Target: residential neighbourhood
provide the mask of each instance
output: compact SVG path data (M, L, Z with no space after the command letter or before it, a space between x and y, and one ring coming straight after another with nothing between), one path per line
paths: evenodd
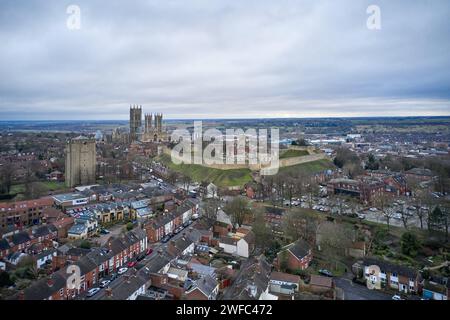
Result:
M138 306L145 308L144 314L178 318L251 315L305 318L309 302L314 316L335 309L345 306L344 317L373 315L379 317L392 314L382 307L357 304L363 311L355 312L349 301L387 301L395 308L401 303L410 312L409 302L435 304L424 311L437 317L436 301L450 301L450 14L450 1L329 1L323 0L269 1L116 1L109 3L81 0L72 2L30 1L0 1L0 204L0 301L16 306L3 308L23 316L22 308L43 316L97 317L80 306L91 304L103 317L117 306L128 318L139 317ZM59 300L60 313L55 306L23 308L27 301ZM401 319L412 317L402 310ZM115 301L128 301L125 307Z

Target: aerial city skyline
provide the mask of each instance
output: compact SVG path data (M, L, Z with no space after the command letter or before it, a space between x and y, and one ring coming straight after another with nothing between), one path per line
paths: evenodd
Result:
M116 2L81 0L72 1L0 1L0 244L0 303L24 317L16 301L36 316L43 312L39 305L27 308L27 301L48 300L88 303L103 315L119 308L127 314L207 318L229 316L303 315L310 305L315 313L329 310L335 318L340 307L364 317L367 307L358 314L351 300L374 300L386 314L385 305L397 309L403 318L411 318L404 310L445 308L445 302L427 306L421 300L450 300L450 2L446 0L334 0L136 0ZM74 308L63 304L61 318ZM44 312L47 317L56 315L53 305ZM127 308L109 302L129 300Z

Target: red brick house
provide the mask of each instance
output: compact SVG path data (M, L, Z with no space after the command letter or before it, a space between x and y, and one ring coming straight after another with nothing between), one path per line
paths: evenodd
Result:
M278 270L284 269L285 268L292 271L297 270L304 270L308 268L313 256L311 246L305 241L300 239L284 247L281 250L277 255L277 257L274 262L274 264Z
M40 223L45 209L53 205L53 199L50 197L46 197L38 199L24 201L12 202L8 202L0 203L0 227L4 228L8 226L14 226L19 228L24 226L31 225L35 225Z

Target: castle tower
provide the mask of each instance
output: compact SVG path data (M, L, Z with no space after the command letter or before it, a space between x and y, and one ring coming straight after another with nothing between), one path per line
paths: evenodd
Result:
M163 132L162 131L162 114L155 114L155 130L159 133Z
M66 185L71 188L78 185L87 185L95 183L96 161L96 145L95 140L82 136L80 136L69 141L66 146L65 153L65 177Z
M145 133L150 133L152 130L152 114L145 114Z
M142 106L132 105L134 106L130 106L130 140L132 141L136 141L138 137L137 137L139 129L142 125Z

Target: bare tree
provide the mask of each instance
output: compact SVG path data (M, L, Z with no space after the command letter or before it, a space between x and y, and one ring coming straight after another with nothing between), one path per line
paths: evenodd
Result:
M314 213L304 209L298 208L293 208L288 211L283 217L283 227L286 237L291 238L293 242L300 238L311 243L314 242L317 230L320 224L320 220L318 218Z
M238 224L236 225L240 226L242 225L244 221L246 216L250 213L249 203L245 198L241 197L236 197L228 203L226 205L224 209L225 212L231 216L231 219L234 225Z
M335 262L335 269L337 269L337 266L340 259L345 256L346 251L352 243L353 239L354 231L349 227L345 227L344 225L330 222L322 223L319 233L320 235L318 240L320 248L324 255L328 257L330 260Z
M187 175L183 175L181 178L181 180L183 184L183 188L187 191L189 191L189 188L192 182L192 181L191 177Z
M391 208L390 204L392 203L392 198L388 193L384 192L378 196L375 201L385 219L386 219L388 229L389 231L390 225L390 221L393 217L395 213L395 211Z
M203 206L204 214L205 218L206 218L213 222L217 220L217 216L219 208L220 202L217 198L210 198L203 201Z
M254 220L252 226L252 230L255 235L255 239L256 245L264 250L265 249L269 246L269 244L271 237L271 232L266 223L263 208L259 208L255 210L254 215Z
M5 162L0 168L0 192L2 191L1 189L3 189L6 194L9 194L11 190L12 182L15 170L15 169L14 165L10 162Z
M407 206L406 205L402 205L402 207L400 211L401 217L401 219L403 223L405 229L408 229L408 222L410 218L410 216L408 212Z

